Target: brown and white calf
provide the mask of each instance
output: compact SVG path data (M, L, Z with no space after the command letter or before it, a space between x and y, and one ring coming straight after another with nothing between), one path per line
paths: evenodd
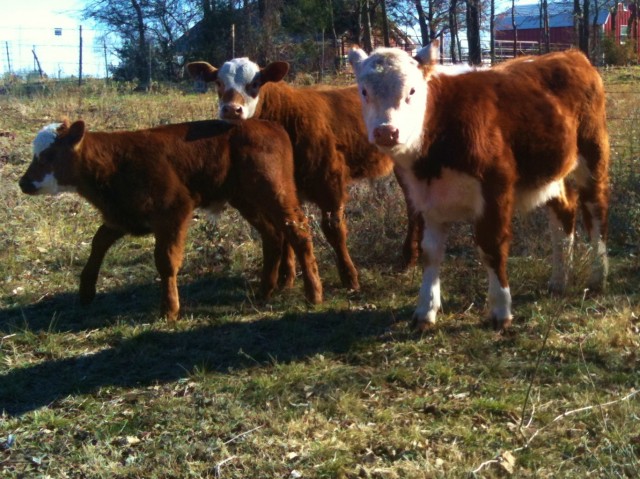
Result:
M102 214L103 222L93 238L91 252L80 278L80 299L83 304L91 303L95 295L97 278L104 257L110 247L125 234L142 235L152 233L155 237L155 263L161 279L162 291L161 312L171 321L179 316L177 273L182 263L185 238L194 208L198 207L216 212L227 202L238 210L261 233L263 248L262 292L266 298L275 290L282 245L286 239L293 248L302 268L306 297L310 303L322 302L322 289L307 222L298 201L293 178L292 148L287 133L277 124L253 119L236 126L222 121L203 121L170 125L135 131L105 132L87 132L83 121L51 125L43 129L34 140L34 158L19 184L24 193L35 195L74 191L94 205Z
M219 96L219 118L234 121L256 118L274 121L283 125L293 142L296 183L301 197L316 204L322 211L321 226L324 234L335 252L338 269L343 285L352 289L359 289L358 275L349 254L346 241L347 233L344 215L348 184L354 180L387 176L393 168L392 160L368 142L365 126L362 120L357 87L293 87L281 81L289 69L287 62L274 62L262 68L246 58L237 58L225 63L218 69L205 62L193 62L186 66L192 77L215 83ZM408 265L415 264L419 253L420 218L408 211L409 229L403 248L404 261ZM296 265L285 263L291 269Z
M362 101L363 114L371 142L393 157L408 187L414 207L422 213L425 223L423 246L425 257L423 279L414 320L421 329L434 322L441 304L439 270L444 257L448 223L466 219L475 225L475 238L489 276L488 308L495 327L507 327L512 322L511 299L506 267L512 232L512 214L546 204L549 214L554 259L550 289L563 291L567 280L565 261L570 258L574 235L577 201L581 201L585 225L592 242L593 264L590 288L602 289L607 273L606 237L607 230L609 145L605 122L605 96L601 77L581 52L571 51L515 60L492 69L449 74L446 68L434 68L434 51L426 46L413 58L398 49L378 49L369 56L361 50L350 51L349 59L355 71Z

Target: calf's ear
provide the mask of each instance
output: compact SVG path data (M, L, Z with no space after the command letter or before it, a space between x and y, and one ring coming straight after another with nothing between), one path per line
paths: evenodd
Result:
M85 132L85 124L83 120L78 120L69 126L68 132L66 137L70 144L74 146L80 143L84 136Z
M281 61L277 61L269 64L265 67L260 70L260 80L262 84L269 82L277 82L282 80L289 70L289 63Z
M440 61L440 53L439 51L440 43L439 39L433 39L430 43L426 45L417 52L414 58L416 60L422 65L434 65Z
M360 69L362 62L369 56L362 49L358 48L354 48L349 52L348 56L348 60L351 65L354 72L357 76Z
M191 77L195 79L204 81L208 83L216 81L218 76L218 69L211 65L207 62L203 61L198 61L194 62L191 62L186 65L186 68Z

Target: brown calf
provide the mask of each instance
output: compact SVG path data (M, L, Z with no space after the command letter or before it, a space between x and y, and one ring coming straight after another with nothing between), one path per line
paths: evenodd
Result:
M352 289L359 289L358 275L348 252L346 241L347 231L344 215L348 184L354 180L387 176L394 166L391 158L379 151L367 141L366 129L361 116L357 87L314 87L296 88L280 81L289 70L286 62L274 62L261 69L245 57L226 62L219 70L205 62L193 62L186 66L192 76L217 85L219 97L219 117L231 121L259 118L282 124L289 134L294 148L295 174L298 191L302 198L315 203L322 211L321 227L326 237L335 252L338 269L343 285ZM420 218L408 209L409 229L403 248L403 258L407 266L415 264L419 253ZM284 263L290 270L295 267L290 261Z
M178 317L180 308L177 285L177 273L182 263L185 238L194 208L199 207L216 212L227 202L238 210L261 234L263 247L262 293L268 298L275 288L284 239L293 247L302 268L306 297L310 303L322 302L322 290L306 218L300 208L294 184L292 150L288 135L279 125L253 119L238 126L220 121L203 121L163 126L139 131L105 132L87 132L83 121L49 126L41 131L34 142L34 159L20 181L22 192L29 194L54 194L64 191L75 191L96 207L104 220L93 238L90 256L81 274L80 299L83 304L91 303L95 295L97 277L105 254L114 243L126 234L138 235L153 234L156 240L154 255L162 286L161 312L171 321Z
M360 50L351 51L349 58L357 77L370 141L392 156L408 187L413 205L422 213L425 223L423 247L425 254L423 281L414 318L421 328L433 323L441 304L439 271L444 255L448 223L466 219L474 223L476 241L489 276L488 309L496 327L507 327L512 320L511 298L506 269L513 212L546 204L549 214L554 258L550 288L562 292L568 279L564 261L570 259L574 236L577 200L581 201L586 228L592 243L593 265L589 288L603 289L607 272L606 238L607 231L609 142L606 128L604 87L598 72L579 51L570 51L514 60L492 69L466 72L434 66L434 50L426 46L415 58L398 49L377 49L370 57Z

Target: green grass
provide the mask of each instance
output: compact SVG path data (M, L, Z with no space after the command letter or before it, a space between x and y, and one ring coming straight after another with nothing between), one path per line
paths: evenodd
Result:
M362 292L349 294L340 287L331 251L319 230L317 210L308 206L326 301L313 309L304 302L301 281L266 304L257 297L261 252L257 234L231 209L214 225L204 215L194 219L179 280L184 317L172 327L159 318L159 291L150 238L125 238L111 250L102 269L95 303L84 309L76 300L78 278L100 217L79 197L32 198L21 194L16 182L30 160L30 142L40 126L64 116L85 119L91 129L140 128L164 122L207 118L213 110L214 98L173 89L144 96L91 85L41 95L0 97L0 304L0 470L2 477L103 478L381 478L488 477L605 477L636 477L640 466L640 395L631 395L640 388L640 275L638 258L640 202L634 168L638 146L634 123L617 118L635 118L637 98L630 81L637 71L606 72L617 93L609 96L613 152L609 290L599 297L585 294L587 246L578 240L575 282L564 297L550 297L545 286L551 271L544 213L517 219L509 268L516 317L512 331L497 335L483 323L487 284L468 226L455 226L442 273L443 311L433 331L417 335L408 325L421 281L421 271L399 272L404 204L392 179L353 185L348 210L351 252L361 274Z

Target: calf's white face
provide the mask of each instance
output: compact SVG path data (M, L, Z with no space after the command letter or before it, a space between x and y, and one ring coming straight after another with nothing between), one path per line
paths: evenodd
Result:
M279 82L288 72L289 65L285 62L272 62L263 69L247 58L243 57L234 59L224 63L220 70L205 62L200 61L187 64L187 71L195 78L215 83L219 97L218 115L221 119L234 121L247 119L255 116L260 99L259 95L261 87L268 82Z
M368 131L369 141L375 144L381 149L395 157L419 151L422 141L427 104L428 85L424 70L418 61L402 50L393 48L378 48L369 56L363 51L359 49L352 50L349 55L349 60L354 70L360 93L364 120Z
M33 142L33 159L27 170L20 180L19 185L24 193L32 195L53 195L63 192L75 192L76 190L71 179L75 152L74 148L80 141L84 132L84 123L76 122L70 131L68 123L64 125L57 123L48 125L40 130ZM59 131L64 128L67 132L68 144L62 147L55 144L59 137Z
M247 58L238 58L224 63L222 67L218 70L218 77L216 82L220 99L219 102L219 117L223 119L237 119L242 120L250 118L254 116L258 102L260 85L260 70L258 66Z

